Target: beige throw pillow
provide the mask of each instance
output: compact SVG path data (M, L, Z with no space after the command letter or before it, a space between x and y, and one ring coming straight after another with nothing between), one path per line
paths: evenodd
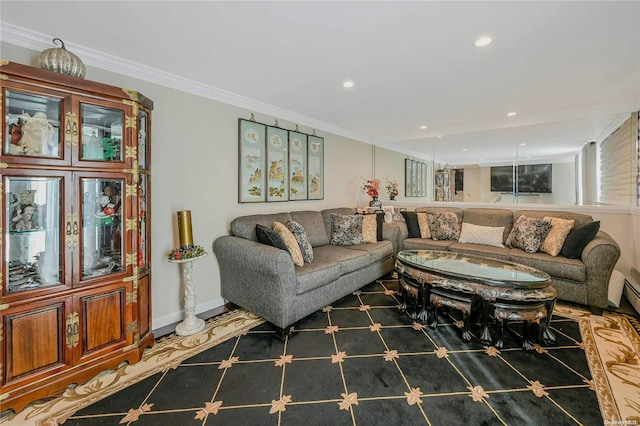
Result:
M427 214L426 212L418 212L417 215L418 222L420 233L421 238L430 239L431 235Z
M458 242L463 243L479 244L497 247L504 247L502 242L504 231L504 227L492 227L477 225L465 222L463 221L460 236Z
M293 233L283 224L279 222L273 222L273 229L281 238L284 242L286 246L292 257L293 262L297 266L304 266L304 261L302 253L297 241Z
M570 220L553 217L544 216L544 220L551 221L552 227L547 236L541 245L539 250L549 254L552 256L556 256L559 254L568 235L574 226L575 220Z
M377 218L376 214L368 214L363 216L362 230L363 238L365 243L377 243Z

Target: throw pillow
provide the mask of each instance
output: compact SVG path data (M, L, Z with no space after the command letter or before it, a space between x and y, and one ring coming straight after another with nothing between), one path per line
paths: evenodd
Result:
M298 222L292 221L287 222L287 228L292 232L300 248L304 261L308 263L312 263L314 259L313 249L305 230Z
M362 227L363 241L366 243L376 243L377 241L378 228L377 219L378 214L364 214L363 219Z
M363 215L344 215L333 213L331 213L332 223L331 245L360 245L364 243L362 232Z
M534 253L537 251L551 229L551 222L543 219L528 217L522 214L517 220L512 229L505 243L506 246L521 249L528 253Z
M540 251L547 253L553 256L557 256L559 254L567 236L574 226L575 220L569 220L560 218L544 216L544 220L551 220L552 228L540 247Z
M452 212L439 212L437 213L429 213L427 214L431 236L432 240L450 240L457 241L460 234L460 229L457 215Z
M385 216L384 212L378 212L376 213L377 225L377 241L384 241L383 232L385 220Z
M259 242L265 244L273 246L283 250L288 251L288 249L281 237L273 230L263 225L257 224L256 227L256 235Z
M402 211L401 213L406 223L408 232L408 238L420 238L420 231L417 217L417 213L413 211Z
M463 222L460 235L458 242L463 243L479 244L497 247L504 247L502 240L504 231L504 227L492 227L484 226Z
M572 259L580 258L585 247L598 233L600 226L600 221L596 221L590 223L584 224L573 229L568 235L560 252L561 255Z
M427 214L428 213L420 212L417 215L418 224L420 233L420 237L425 239L429 239L431 238L431 234L428 221Z
M273 230L281 237L285 244L288 250L292 257L293 262L297 266L304 266L304 260L299 246L295 237L291 231L283 224L279 222L274 222L273 226Z

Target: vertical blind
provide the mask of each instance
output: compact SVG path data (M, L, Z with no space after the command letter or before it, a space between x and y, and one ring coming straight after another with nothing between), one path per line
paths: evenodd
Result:
M636 125L630 117L615 131L600 144L600 189L598 199L600 203L615 205L623 205L627 206L631 205L632 195L632 190L635 178L630 158L633 158L632 154L635 149L635 138L632 138L632 128L635 129Z
M584 145L582 149L581 156L582 185L582 197L581 201L583 205L591 205L596 201L597 195L597 147L595 142L591 142Z

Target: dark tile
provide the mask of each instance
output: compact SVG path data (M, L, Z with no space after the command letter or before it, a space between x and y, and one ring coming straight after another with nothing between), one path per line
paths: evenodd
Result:
M324 331L302 331L294 333L294 335L290 337L287 343L287 354L291 354L296 358L319 357L326 357L335 354L335 349L333 339L331 334L328 334Z
M173 412L154 413L155 405L151 412L140 416L138 420L132 423L132 425L139 426L156 426L160 425L167 426L197 425L201 425L202 421L195 418L198 411L199 411L200 407L193 410L189 410ZM204 407L204 402L201 406Z
M383 354L386 349L380 337L377 332L373 332L367 328L368 329L356 330L341 330L334 334L338 351L345 352L349 356L368 354Z
M376 357L348 358L342 363L345 381L348 393L356 392L359 398L368 397L381 397L395 395L402 395L409 390L395 363L390 361L385 361L381 355Z
M284 352L284 348L285 342L275 333L250 333L241 336L233 353L233 357L238 357L240 361L271 359L278 359Z
M357 425L372 425L399 426L427 424L426 420L417 404L409 405L406 398L398 399L382 399L373 401L369 400L359 401L358 405L352 405L356 421ZM381 413L384 413L384 418L381 417Z
M597 398L595 391L585 387L581 388L555 389L548 390L549 396L580 423L584 425L602 425L604 423L614 424L614 419L603 419L601 415Z
M286 411L281 413L281 426L297 426L301 425L308 426L324 426L328 425L335 426L349 426L353 425L351 413L349 410L341 410L337 402L325 402L321 403L294 405L288 405Z
M505 356L510 364L529 380L534 381L538 381L545 386L549 387L554 386L577 385L583 384L583 377L575 373L552 357L545 354L540 354L535 351L514 350L510 352Z
M340 308L357 307L361 304L359 298L356 296L352 295L348 295L331 304L332 307L336 308Z
M556 346L574 345L577 343L583 342L578 323L572 320L567 319L562 321L552 321L551 326L551 330L556 338Z
M355 327L369 327L372 323L366 312L361 311L358 309L334 309L329 313L331 320L331 324L339 326L340 328Z
M394 307L399 304L400 299L399 296L397 301L389 295L384 294L384 292L378 292L376 293L364 293L360 296L363 304L366 304L372 306L379 306Z
M441 396L422 398L422 405L430 424L439 425L499 425L503 424L483 401L475 401L467 394L463 395ZM512 409L518 409L513 406Z
M75 416L96 415L94 414L116 413L126 411L130 408L139 407L161 378L164 373L157 373L126 388L126 392L118 392L82 409L75 413Z
M321 310L319 310L304 318L296 323L294 328L297 330L308 329L325 329L328 325L328 318L327 314Z
M396 325L411 325L414 321L406 314L402 312L396 307L393 307L376 309L372 309L369 311L372 319L374 323L378 323L389 326Z
M279 413L270 414L271 403L267 406L253 407L232 407L227 405L225 401L217 414L210 414L207 418L206 425L227 425L231 426L242 425L258 425L262 426L271 425L275 426L278 425ZM131 426L138 426L134 424Z
M344 389L339 363L332 363L332 359L312 360L303 360L297 361L294 359L292 363L286 365L283 392L284 395L291 395L294 402L334 399L340 399Z
M173 409L189 408L203 406L206 401L210 401L215 391L224 370L221 370L216 367L208 366L193 365L191 366L180 366L174 370L169 370L149 397L146 403L154 403L153 409L158 411Z
M183 361L182 365L198 363L212 363L221 361L229 358L237 341L237 336L213 347L203 351Z
M473 387L480 386L486 391L492 390L526 388L529 383L498 356L490 356L484 352L469 352L467 353L453 353L449 354L450 361L457 367L460 372Z
M388 348L397 350L399 353L418 352L427 352L434 351L436 348L431 341L422 330L416 330L410 327L401 327L385 328L383 327L380 332Z
M80 417L80 418L75 417L71 417L63 423L66 426L111 426L118 425L121 420L126 416L126 413L121 413L117 414L100 416Z
M403 374L411 388L420 388L424 394L435 394L457 392L468 392L467 388L469 385L463 378L458 370L445 358L439 358L434 354L426 355L403 355L398 358L397 362Z
M552 347L548 349L548 354L558 359L559 361L564 363L569 368L575 371L587 379L591 379L591 373L584 350L579 347L569 348L555 349Z
M274 361L264 362L238 363L227 369L215 399L224 401L225 406L260 404L271 404L271 401L279 399L280 386L282 379L282 367L276 366Z

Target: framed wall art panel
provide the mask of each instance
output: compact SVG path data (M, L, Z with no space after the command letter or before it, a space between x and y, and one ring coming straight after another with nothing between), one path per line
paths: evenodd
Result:
M270 202L277 201L287 201L289 198L289 188L288 169L289 165L288 148L288 131L279 127L267 126L266 131L267 150L266 151L266 182L267 186L266 201Z
M266 187L265 170L266 160L265 125L244 119L239 119L239 160L238 171L239 193L238 200L240 203L263 202L266 200Z
M308 135L294 131L289 131L289 200L307 200L307 145Z
M324 198L324 139L317 136L310 135L308 138L308 199L316 200Z

